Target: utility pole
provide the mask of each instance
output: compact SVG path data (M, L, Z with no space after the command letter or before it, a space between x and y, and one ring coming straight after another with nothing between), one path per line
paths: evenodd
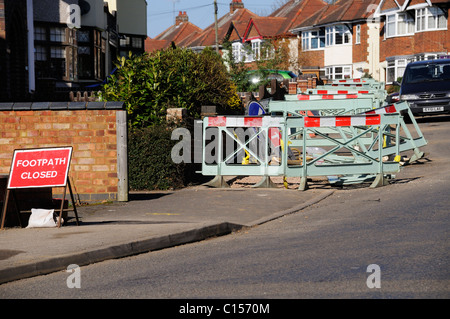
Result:
M214 8L215 26L215 39L216 51L219 55L218 37L218 26L217 17L218 11L217 0L214 0Z

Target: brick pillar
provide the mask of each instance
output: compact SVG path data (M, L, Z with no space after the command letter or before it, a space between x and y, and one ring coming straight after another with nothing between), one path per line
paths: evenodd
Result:
M289 82L289 93L287 94L297 94L297 80L295 79L291 79Z

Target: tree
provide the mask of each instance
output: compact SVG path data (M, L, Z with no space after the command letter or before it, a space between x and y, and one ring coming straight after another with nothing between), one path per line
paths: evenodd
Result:
M123 101L127 109L131 127L144 127L159 124L165 121L166 112L167 108L185 108L191 117L200 117L201 105L216 105L222 113L233 112L241 107L235 86L231 80L222 59L212 50L207 48L200 53L196 53L191 50L178 48L173 48L136 56L122 57L119 61L118 70L102 88L100 95L101 99L107 101Z

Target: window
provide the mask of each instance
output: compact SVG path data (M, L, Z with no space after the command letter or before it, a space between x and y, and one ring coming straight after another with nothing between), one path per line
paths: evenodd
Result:
M396 19L396 15L390 15L386 17L386 37L391 37L396 35L396 22L395 24Z
M386 36L387 38L395 36L410 35L414 33L414 18L411 14L413 13L402 13L400 14L393 14L386 17Z
M34 34L35 40L42 41L46 41L46 29L42 27L35 27L34 30Z
M61 59L65 59L65 52L64 48L60 47L51 47L51 51L50 49L51 54L51 58Z
M143 47L142 43L142 39L137 37L132 37L131 42L132 47L135 48L141 48Z
M326 46L338 45L347 44L351 44L351 33L348 27L344 25L338 25L334 26L326 27Z
M340 79L351 78L351 72L352 68L349 64L344 66L330 66L325 68L325 75L330 79Z
M89 42L90 40L90 36L89 31L85 30L81 31L82 30L78 30L77 35L78 42Z
M125 37L120 39L120 46L125 47L130 45L130 37L126 36Z
M35 57L36 61L46 61L47 59L47 52L46 47L37 45L36 47L35 45Z
M422 31L446 29L447 27L447 19L445 14L440 8L436 7L428 7L426 8L416 9L416 31L418 32Z
M255 40L251 42L252 47L253 57L254 60L258 60L260 59L261 47L261 40Z
M322 30L306 31L302 32L302 49L303 51L320 49L325 47L325 29L320 29Z
M414 32L414 17L407 13L402 13L404 14L399 14L397 17L397 35L406 35L413 34Z
M242 54L243 56L242 47L243 47L242 43L236 42L235 41L232 45L232 53L234 62L241 62L242 60Z
M391 60L387 61L386 83L392 83L392 82L397 80L398 78L403 76L406 66L410 61L411 63L411 59L394 59L396 60Z
M360 44L361 38L361 25L359 24L357 25L356 26L356 35L355 44Z
M61 28L50 28L50 41L55 42L66 42L65 29Z

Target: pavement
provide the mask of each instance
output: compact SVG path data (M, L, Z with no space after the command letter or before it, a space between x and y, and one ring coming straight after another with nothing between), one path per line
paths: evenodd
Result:
M0 230L0 284L25 278L66 270L69 265L74 264L82 266L110 259L120 258L162 249L224 235L250 227L254 227L289 214L297 212L320 201L333 193L332 189L310 189L306 191L280 188L211 188L202 185L174 191L161 191L130 193L128 202L117 202L76 207L81 224L76 226L74 212L69 212L67 225L57 228L27 228L13 227Z

